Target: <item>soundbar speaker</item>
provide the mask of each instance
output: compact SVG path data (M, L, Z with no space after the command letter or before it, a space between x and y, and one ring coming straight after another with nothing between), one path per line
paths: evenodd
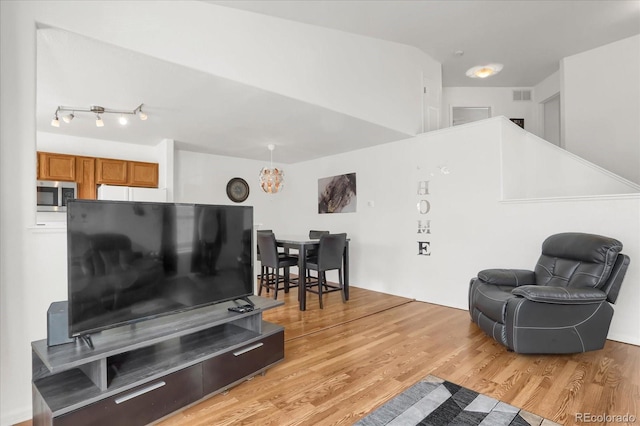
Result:
M59 302L53 302L50 306L47 312L47 346L53 346L74 342L74 339L69 337L68 322L68 301L61 301Z

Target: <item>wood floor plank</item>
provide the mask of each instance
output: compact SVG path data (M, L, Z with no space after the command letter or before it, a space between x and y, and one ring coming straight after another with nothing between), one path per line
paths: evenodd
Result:
M590 423L639 425L640 403L640 347L607 340L604 349L581 354L561 355L522 355L511 352L483 333L470 319L467 311L415 301L352 287L352 299L344 305L338 292L324 296L325 309L319 310L317 299L309 298L307 311L299 312L297 305L297 290L279 294L286 305L265 313L265 319L285 326L285 360L266 372L231 389L228 393L215 395L160 422L160 426L249 425L349 425L429 374L454 382L565 425L584 425L575 414L636 416L636 423Z

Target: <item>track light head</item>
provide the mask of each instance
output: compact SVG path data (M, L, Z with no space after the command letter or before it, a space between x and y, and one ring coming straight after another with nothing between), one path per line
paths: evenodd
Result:
M57 113L54 116L54 117L51 122L51 126L56 127L60 127L60 123L58 118Z
M125 115L121 115L118 120L120 124L124 126L125 125L128 123L128 119Z
M75 114L71 113L62 117L63 121L68 124L69 123L73 120L75 116L73 115Z
M104 127L104 123L100 115L98 114L96 114L96 127Z

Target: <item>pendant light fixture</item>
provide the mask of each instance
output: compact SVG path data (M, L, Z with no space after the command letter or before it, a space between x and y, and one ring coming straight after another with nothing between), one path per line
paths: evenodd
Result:
M260 181L260 185L263 191L270 194L278 192L282 190L284 183L283 179L284 175L284 171L282 169L274 168L272 160L273 156L273 151L275 148L275 144L270 144L267 146L270 152L270 167L265 167L261 170L259 175Z

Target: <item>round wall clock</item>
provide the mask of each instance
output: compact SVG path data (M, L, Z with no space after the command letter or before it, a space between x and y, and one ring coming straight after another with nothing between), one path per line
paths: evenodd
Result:
M241 178L237 177L231 179L228 183L226 189L227 194L230 200L234 202L239 203L244 201L248 198L250 190L247 182Z

